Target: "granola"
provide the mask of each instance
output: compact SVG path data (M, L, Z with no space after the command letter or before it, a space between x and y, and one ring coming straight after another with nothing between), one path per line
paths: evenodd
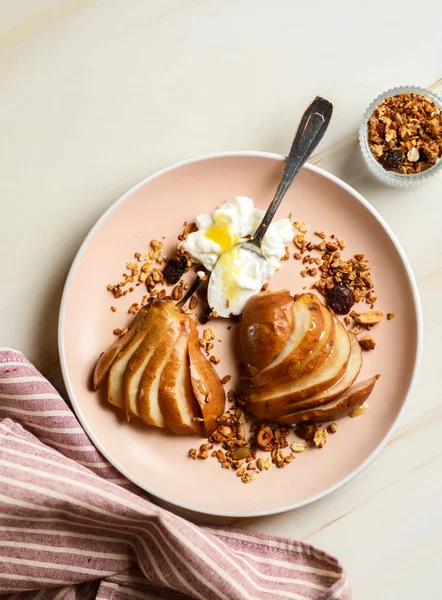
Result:
M421 94L405 93L386 98L374 111L367 124L368 141L371 152L377 161L387 170L403 174L412 174L421 172L431 168L442 155L442 116L439 107L429 98Z

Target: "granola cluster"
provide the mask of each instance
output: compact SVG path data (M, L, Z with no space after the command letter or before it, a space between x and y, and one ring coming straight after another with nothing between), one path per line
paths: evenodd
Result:
M442 155L442 115L438 106L427 97L421 94L404 93L386 98L375 110L369 119L367 127L369 147L376 160L387 170L403 174L413 174L425 171L434 165Z
M375 292L370 266L370 261L361 252L346 260L340 255L345 248L345 240L333 234L329 237L322 231L315 231L314 235L320 240L309 241L305 238L309 228L303 221L297 221L292 224L298 231L294 238L294 243L297 249L293 256L303 264L301 275L305 277L309 276L316 279L310 287L319 291L327 300L327 305L339 314L349 313L344 318L344 322L348 329L356 335L365 334L359 341L361 348L367 351L374 350L376 343L373 337L367 332L376 324L382 321L384 317L383 311L375 310L375 304L378 298ZM339 299L341 303L345 301L345 290L350 298L347 310L337 310L333 303L335 294ZM371 310L365 312L349 311L355 302L364 302L369 305ZM387 313L387 321L395 317L395 313Z
M328 237L323 231L315 231L314 235L320 239L308 241L305 235L308 229L304 222L295 222L294 225L300 232L294 236L294 244L299 250L294 254L294 258L301 261L303 266L300 274L304 277L310 276L317 279L311 287L316 289L322 294L327 297L329 291L336 286L345 286L351 291L355 302L365 301L372 309L377 299L374 290L374 284L370 270L370 261L362 254L356 254L347 261L340 255L345 248L345 241L334 234Z
M180 247L173 258L167 258L163 253L163 242L153 239L150 242L150 250L145 253L135 252L133 259L126 264L126 270L122 275L122 280L115 284L108 284L107 288L112 294L115 299L121 298L135 291L141 285L145 286L146 294L142 296L141 301L132 303L128 310L129 314L135 315L141 307L147 304L155 298L161 299L169 297L176 301L181 301L189 287L189 283L183 281L182 277L193 265L192 259ZM181 310L190 314L198 306L198 298L194 295L189 302L189 308ZM124 335L128 330L117 328L112 331L116 335ZM112 312L117 312L117 306L111 305ZM173 286L172 290L166 288Z
M249 483L257 479L260 473L271 469L273 465L277 468L284 468L296 459L296 455L305 451L310 441L312 448L323 448L327 441L328 433L336 433L339 428L338 423L331 423L327 429L318 424L299 425L294 427L294 434L303 439L305 444L295 440L290 442L288 438L293 428L255 421L249 422L252 417L248 414L238 402L238 395L231 389L228 395L229 400L232 404L231 408L218 418L219 425L214 433L198 448L191 448L188 452L188 456L194 460L201 459L216 458L222 468L234 470L243 483Z

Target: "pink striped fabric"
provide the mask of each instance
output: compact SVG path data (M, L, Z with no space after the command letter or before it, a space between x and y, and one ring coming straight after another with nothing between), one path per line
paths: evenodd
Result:
M220 600L347 600L352 597L343 568L336 559L313 547L293 540L233 529L197 526L149 502L142 492L134 493L134 487L103 459L91 443L66 403L21 353L10 350L0 351L0 597L12 600L134 600L141 598Z

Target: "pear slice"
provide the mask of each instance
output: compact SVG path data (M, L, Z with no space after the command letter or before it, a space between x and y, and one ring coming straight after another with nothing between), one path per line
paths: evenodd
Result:
M95 368L93 378L93 388L95 392L101 385L108 374L111 367L120 352L125 349L142 326L143 322L147 317L149 310L149 306L143 306L138 312L131 323L126 334L120 337L105 351L100 355Z
M196 325L193 320L189 320L190 326L189 346L190 372L192 387L201 411L203 420L203 427L207 436L211 435L218 425L217 418L224 412L225 404L225 392L220 379L215 369L212 364L201 352Z
M108 380L108 401L119 408L124 409L125 405L123 391L123 378L125 370L130 359L137 349L150 329L154 321L155 314L151 308L147 313L147 317L142 320L130 342L120 352L110 368Z
M141 418L144 423L157 427L162 428L166 427L166 423L159 404L159 387L163 371L167 364L175 344L181 332L181 320L178 318L173 318L169 320L168 326L164 331L159 342L156 345L155 349L146 365L140 381L138 390L136 414Z
M310 422L325 422L339 419L348 415L362 405L365 400L369 397L380 375L377 375L369 379L358 383L351 387L345 392L333 400L322 405L295 412L290 415L272 420L278 424L291 425Z
M337 328L335 344L331 353L320 369L296 380L279 386L277 382L254 390L245 397L246 405L249 411L261 418L266 419L269 410L276 410L283 409L298 400L304 399L326 390L339 380L345 372L350 356L350 339L346 330L337 317L333 317L336 321Z
M151 309L154 315L152 325L147 334L129 360L125 369L123 376L123 393L127 418L128 422L132 416L139 416L137 400L141 379L148 363L158 344L162 342L162 336L168 328L169 322L177 317L178 313L174 305L171 301L162 301L154 304Z
M269 409L267 418L271 419L288 416L292 413L309 408L312 408L330 402L350 388L355 381L359 373L362 366L362 352L358 340L354 334L349 331L350 343L350 358L348 362L346 371L338 381L329 388L306 399L300 400L282 409L276 410Z
M240 331L243 354L250 366L249 375L253 375L270 365L282 351L293 328L293 318L292 307L294 301L287 290L261 292L249 299L244 308L241 318L241 326Z
M176 434L182 435L191 434L201 434L201 424L193 419L201 416L201 411L193 391L190 374L190 366L188 349L190 330L189 323L185 320L182 324L181 332L173 348L166 365L162 372L159 387L158 396L159 406L169 429Z

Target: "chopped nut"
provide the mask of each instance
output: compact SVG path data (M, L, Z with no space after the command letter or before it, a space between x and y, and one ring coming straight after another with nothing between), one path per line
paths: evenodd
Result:
M307 226L304 222L300 221L295 221L294 224L295 228L299 230L300 232L305 233L308 231L308 227Z
M160 300L165 298L167 294L166 290L164 289L162 289L158 294L157 296Z
M139 264L139 263L134 261L133 261L126 264L127 269L133 272L136 271L138 274Z
M137 313L139 309L139 304L137 303L133 303L128 310L129 313L131 314L135 314Z
M128 331L128 328L127 327L125 328L121 331L120 337L124 336Z
M221 379L221 383L224 385L228 383L231 379L231 375L227 375L225 376Z
M152 239L150 243L150 247L151 246L153 250L159 250L162 248L163 244L163 243L158 241L154 239Z
M266 283L264 283L261 289L262 292L267 291L268 287L269 289L269 285L266 281Z
M349 331L355 335L358 335L367 329L362 325L360 324L357 324L353 326Z
M155 282L161 282L163 279L163 274L161 270L157 268L153 268L152 273L152 277Z
M121 330L120 328L116 328L113 330L113 334L117 336L120 336L121 334Z
M113 291L114 287L112 284L108 284L107 286L107 290L112 291Z
M190 450L189 448L188 456L193 459L196 460L197 458L197 449L195 448L191 448Z
M204 460L210 457L208 451L202 451L198 454L198 458Z
M327 242L326 245L326 249L330 251L330 252L334 252L338 250L339 247L338 244L337 244L333 242Z
M256 471L246 471L242 474L241 479L242 482L244 483L248 483L252 482L256 479L258 475L258 471L254 470Z
M110 307L112 312L116 312L117 310L118 309L114 306L112 306Z
M395 317L395 313L387 313L387 320L390 320L394 318Z
M260 472L261 471L265 470L265 462L266 462L263 458L259 458L256 463L258 468Z
M313 440L314 445L318 448L323 448L327 442L327 439L328 435L327 430L323 428L319 428L314 435Z
M326 234L324 232L320 231L315 231L314 234L318 237L322 239L325 239L326 238Z
M383 312L381 311L376 310L363 313L354 319L359 323L365 325L373 325L379 323L383 318Z
M272 462L272 458L270 457L265 461L264 466L266 470L268 470L270 469L273 463Z
M219 364L220 360L220 358L216 356L212 355L210 358L210 362L212 362L214 364Z
M122 297L123 293L120 287L118 286L114 286L112 290L115 298L119 298Z
M293 452L298 453L304 452L306 450L306 446L303 443L295 441L290 444L290 448Z
M294 241L295 245L300 249L303 250L305 246L305 241L304 234L297 234L296 236L295 234Z
M246 472L246 468L244 467L240 467L236 472L237 477L242 477Z
M189 303L189 308L192 310L194 310L198 304L198 299L196 296L192 296Z
M284 457L284 461L286 464L290 464L292 461L296 459L296 457L292 452Z
M208 329L204 329L203 334L203 339L207 341L214 340L216 336L215 335L214 331L212 329L206 328Z
M367 334L363 338L359 340L359 344L362 349L367 351L372 350L374 350L376 343L374 339L371 335Z
M199 447L200 452L212 450L213 449L213 445L210 443L204 443Z
M218 449L216 452L216 457L217 459L220 463L225 462L226 458L225 454L224 453L221 449Z
M335 421L328 426L327 431L331 434L332 434L336 433L339 429L339 426Z
M172 298L177 301L181 300L183 298L184 294L183 286L181 284L177 284L179 285L176 285L172 292Z
M315 434L318 430L318 426L315 422L311 424L304 424L296 426L294 431L297 436L304 440L309 441L313 439Z

